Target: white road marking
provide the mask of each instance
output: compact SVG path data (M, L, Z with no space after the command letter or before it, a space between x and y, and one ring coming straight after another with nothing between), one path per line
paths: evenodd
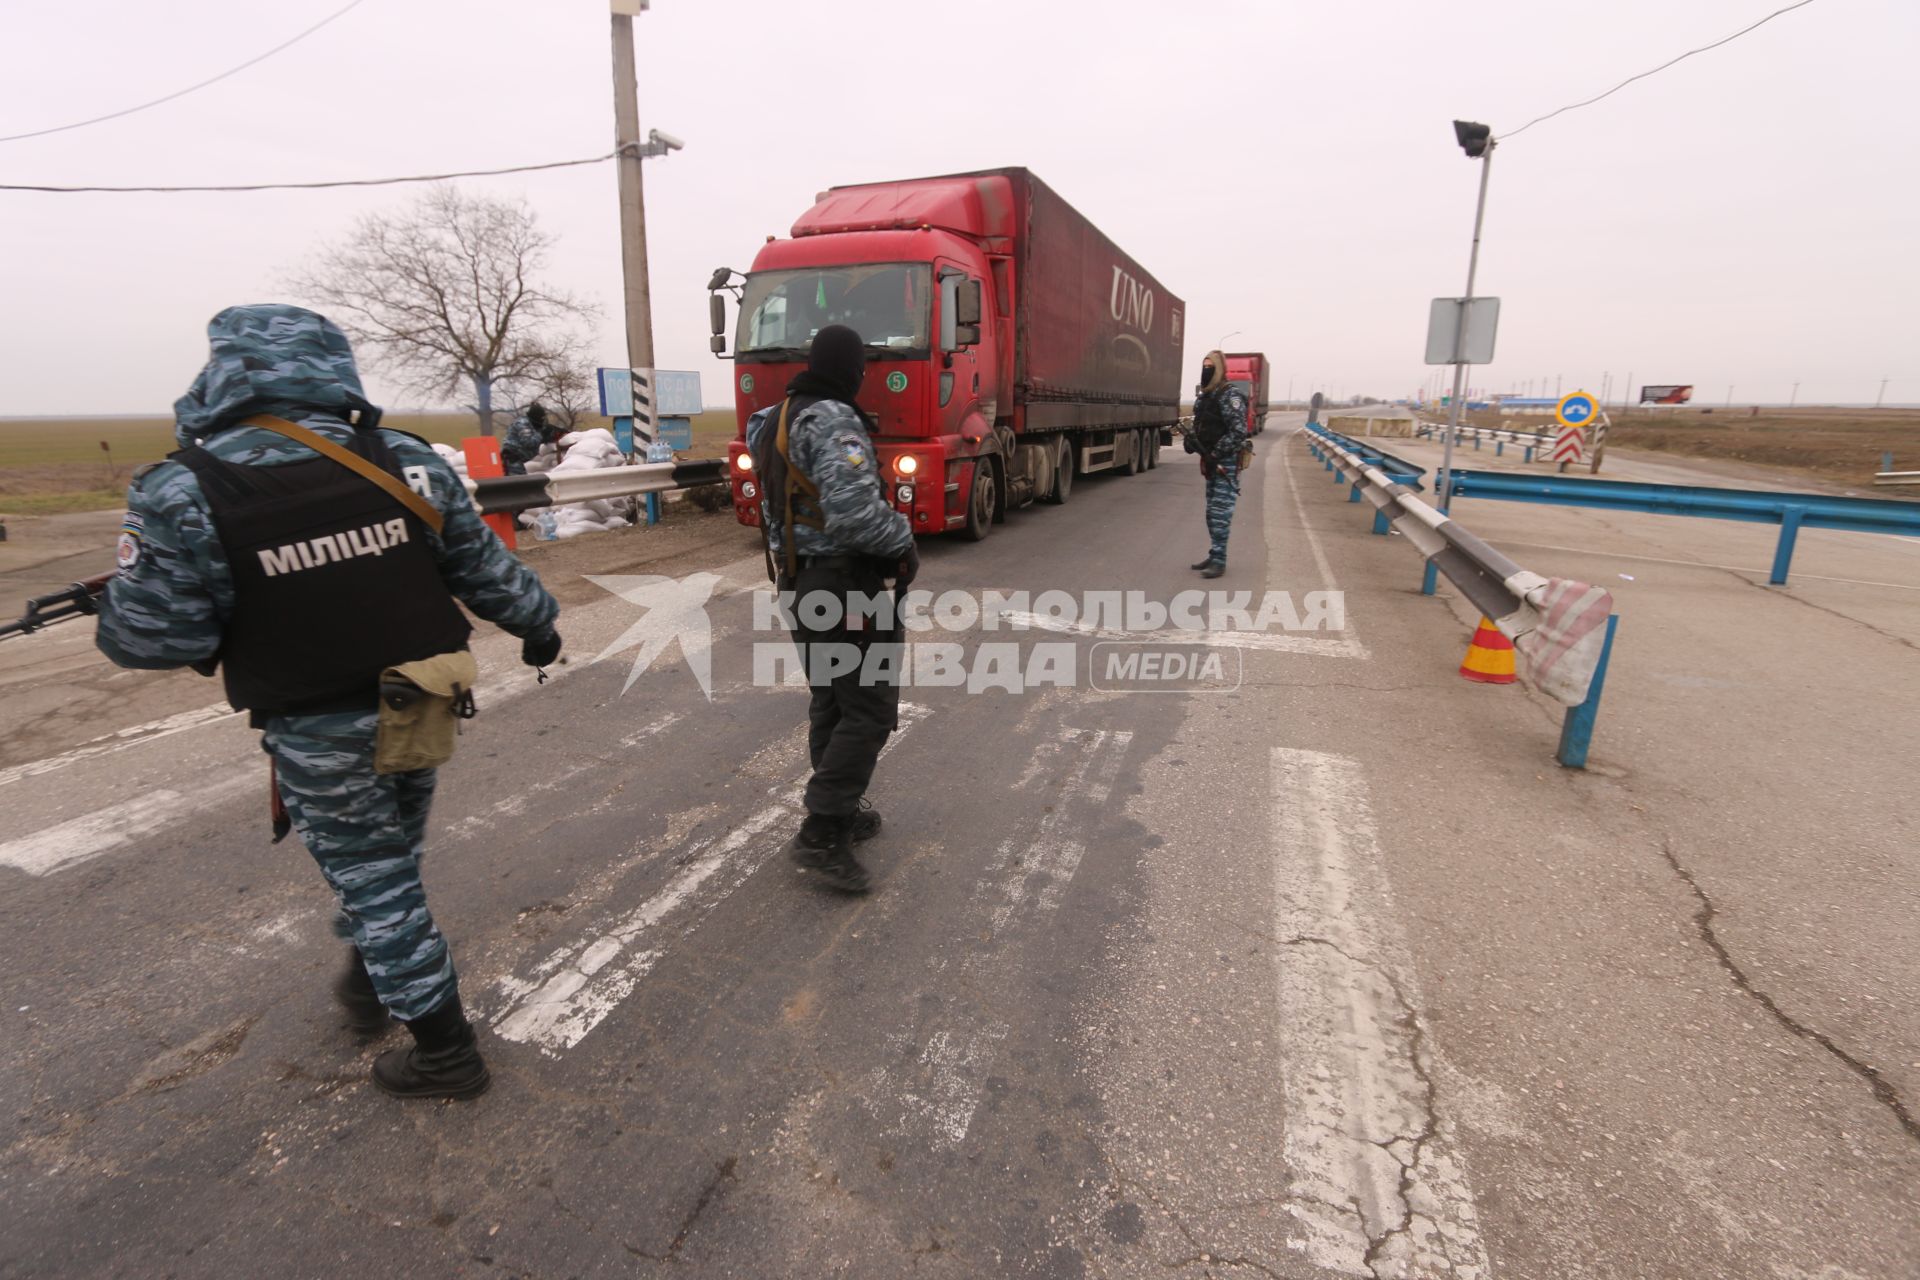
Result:
M1162 645L1202 645L1210 647L1303 654L1313 656L1366 660L1370 652L1352 637L1328 638L1281 632L1261 632L1170 628L1151 631L1129 631L1095 626L1022 611L1001 610L998 617L1015 626L1103 639Z
M131 726L86 743L61 754L0 769L0 786L61 769L80 761L114 753L206 724L227 720L242 715L224 702L179 713L162 719Z
M1330 590L1339 589L1319 537L1307 517L1287 451L1283 448L1276 453L1299 519L1299 527L1308 539L1309 548L1326 588ZM1281 526L1278 518L1279 508L1276 494L1268 499L1263 514L1270 563L1276 563L1281 550L1280 540ZM1289 434L1286 444L1297 438L1305 439L1304 427Z
M1276 747L1271 753L1277 864L1275 929L1282 944L1276 959L1286 1112L1284 1146L1292 1176L1287 1205L1305 1235L1297 1245L1311 1263L1342 1274L1375 1278L1453 1277L1483 1280L1489 1273L1474 1202L1451 1123L1436 1112L1433 1081L1439 1066L1403 936L1397 926L1361 768L1349 757Z
M716 840L697 843L678 872L640 906L612 920L591 925L579 940L562 946L535 965L530 978L504 977L495 985L507 1004L490 1018L496 1032L504 1038L532 1045L551 1058L575 1046L623 1002L664 954L664 943L654 942L665 922L674 921L681 937L693 932L724 899L754 874L781 845L794 822L805 777L773 787L768 804ZM931 709L918 704L901 703L900 726L881 753L883 759Z
M188 795L164 789L148 792L132 800L101 809L0 845L0 864L41 877L80 864L120 847L160 831L179 821L250 791L258 793L262 806L261 821L265 823L266 788L264 771L231 776Z
M659 735L684 719L684 712L669 712L621 739L621 746L629 748L637 746L648 738Z
M1066 780L1031 837L1004 841L974 897L993 903L988 940L997 943L1044 920L1057 909L1087 849L1076 833L1083 821L1083 809L1106 806L1133 735L1128 731L1070 730L1061 745L1079 751ZM913 1063L903 1070L881 1066L870 1074L867 1105L877 1118L886 1119L886 1100L897 1104L907 1119L930 1131L934 1147L955 1147L964 1141L981 1101L998 1043L1008 1034L1008 1024L993 1018L982 1025L957 1030L938 1026L915 1053L907 1036L892 1041ZM989 965L983 951L969 951L958 967L963 978L981 979Z

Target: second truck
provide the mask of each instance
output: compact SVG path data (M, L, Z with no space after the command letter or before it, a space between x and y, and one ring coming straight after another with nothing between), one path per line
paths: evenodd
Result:
M860 404L878 423L874 441L891 501L919 534L955 531L972 540L984 538L1007 511L1037 501L1066 503L1077 476L1107 469L1133 474L1157 465L1161 429L1179 420L1184 304L1036 176L1022 167L832 188L793 224L790 240L768 239L740 284L725 267L710 282L715 354L726 349L726 290L740 297L733 353L738 436L728 450L735 515L744 524L758 524L758 489L742 437L749 415L782 399L788 380L804 366L811 337L827 324L845 324L863 336L868 364Z

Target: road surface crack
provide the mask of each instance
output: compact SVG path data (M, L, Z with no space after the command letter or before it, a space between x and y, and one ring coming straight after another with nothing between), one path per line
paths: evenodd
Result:
M1874 1098L1889 1110L1908 1137L1920 1142L1920 1125L1893 1085L1878 1069L1858 1059L1823 1032L1803 1024L1781 1009L1770 994L1755 986L1721 940L1714 925L1718 909L1690 871L1677 858L1670 838L1662 837L1662 855L1676 875L1687 885L1699 904L1693 918L1698 933L1738 989L1759 1003L1780 1025L1798 1037L1818 1045L1868 1083Z

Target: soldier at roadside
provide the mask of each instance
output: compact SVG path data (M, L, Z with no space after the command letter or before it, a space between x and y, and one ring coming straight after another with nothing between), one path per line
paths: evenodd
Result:
M898 628L888 591L904 592L918 571L918 555L907 518L889 506L871 437L872 421L855 403L865 375L861 335L842 325L828 325L811 340L808 369L789 382L787 399L750 419L746 438L761 484L761 523L778 587L798 602L827 596L838 602L834 626L809 627L806 609L797 607L793 637L808 668L811 777L805 792L806 817L788 850L795 861L844 892L865 893L871 881L851 848L879 832L881 816L863 800L881 749L898 722L899 682L892 676L873 677L878 664L862 661L852 669L830 674L831 652L867 654L873 645L898 645ZM882 602L876 616L858 616L871 601Z
M527 471L527 463L535 459L546 446L556 444L563 432L555 425L551 423L546 409L537 401L529 405L524 415L513 423L501 448L501 457L506 475L524 475Z
M1198 454L1206 485L1205 520L1210 539L1208 556L1190 566L1209 579L1224 575L1230 526L1238 496L1239 480L1249 446L1247 395L1227 379L1224 354L1214 350L1205 357L1195 403L1194 429L1183 438L1185 451Z
M275 835L297 829L338 901L337 931L350 940L347 968L334 990L357 1031L376 1032L395 1016L411 1031L416 1047L380 1054L371 1073L379 1089L403 1097L471 1097L491 1079L462 1006L450 950L428 910L419 870L437 763L451 753L454 715L472 713L470 627L457 602L522 639L525 662L545 666L560 653L556 602L478 517L460 480L427 443L378 425L381 411L366 401L345 335L322 316L290 305L229 307L210 322L211 360L175 407L178 453L135 476L115 576L100 603L97 645L121 667L222 672L229 701L249 714L275 770Z

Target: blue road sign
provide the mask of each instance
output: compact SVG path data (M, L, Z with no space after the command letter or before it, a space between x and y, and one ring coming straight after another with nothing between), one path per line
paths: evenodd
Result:
M1598 410L1597 402L1591 394L1583 392L1568 393L1561 399L1556 410L1556 416L1562 424L1569 426L1584 426L1596 417Z
M655 440L668 446L672 450L687 450L691 448L691 419L683 417L662 417L659 422L659 432Z

